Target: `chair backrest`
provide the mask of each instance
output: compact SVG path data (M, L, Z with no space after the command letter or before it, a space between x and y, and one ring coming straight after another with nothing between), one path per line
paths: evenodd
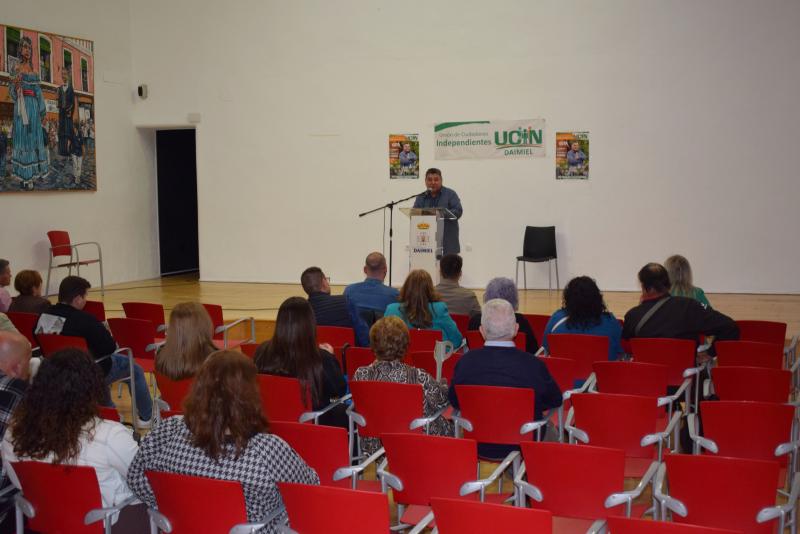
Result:
M224 325L223 310L222 305L212 304L202 304L208 313L212 323L214 332L213 339L221 340L224 339L224 332L216 332L217 328Z
M407 351L409 352L426 351L433 351L435 347L436 341L442 341L443 339L442 331L438 330L428 330L412 328L413 329L409 329L409 343Z
M393 490L394 502L402 504L428 505L432 497L459 498L459 490L463 483L476 479L477 453L477 444L474 440L403 433L389 433L380 436L388 459L388 471L399 477L403 484L403 491Z
M485 343L485 341L480 331L476 330L467 331L466 336L468 346L472 350L483 347ZM527 337L524 332L518 332L514 340L516 348L520 350L526 350Z
M545 330L550 317L548 315L536 314L523 314L528 321L539 344L541 344L544 337Z
M436 363L433 351L421 351L410 353L408 356L413 366L426 371L434 378L436 378ZM443 362L442 367L442 377L446 378L449 383L452 379L455 370L455 366L463 355L459 353L452 353L448 359Z
M122 305L124 313L127 318L150 321L153 325L155 338L155 329L162 325L166 325L165 313L163 305L156 303L134 302L123 302Z
M586 378L592 373L592 364L597 361L608 361L609 337L583 334L551 334L547 336L550 356L561 358L567 358L575 360L577 364L577 372L581 378Z
M781 444L792 440L792 423L795 409L793 405L764 402L727 401L703 401L701 405L701 409L704 437L713 440L719 448L718 455L723 456L778 461L774 454L776 447ZM787 456L780 458L781 463L785 464Z
M388 498L386 494L348 489L280 482L278 486L293 530L305 534L348 534L356 532L390 532L390 514Z
M74 336L67 336L56 334L39 334L36 336L43 356L46 357L59 350L67 348L76 348L88 352L88 347L85 338Z
M533 439L533 433L522 435L519 431L523 424L534 420L535 406L535 392L529 388L465 385L456 385L456 390L461 416L473 423L473 431L464 433L464 437L474 439L482 443L518 445L521 441Z
M254 358L257 350L261 343L243 343L238 345L242 353L251 358Z
M540 357L540 361L544 363L550 374L557 384L562 392L564 392L574 388L576 382L581 378L578 373L577 361L567 358L545 357Z
M664 365L668 366L668 380L670 386L678 386L684 381L683 374L684 370L695 366L696 344L693 340L662 338L633 338L631 342L634 362Z
M554 226L542 227L526 226L523 247L523 256L531 258L544 259L557 258L556 238Z
M146 350L155 343L155 331L153 323L148 320L125 318L108 318L109 327L115 340L120 347L126 347L131 349L135 358L148 359L155 359L155 349Z
M778 344L784 347L786 338L787 324L782 322L765 321L757 320L738 320L736 323L739 329L739 339L745 341L754 341Z
M295 378L264 374L259 374L257 377L259 384L263 412L269 421L282 421L297 422L302 413L311 410L310 398L304 404L301 394L300 382Z
M791 388L792 374L787 370L780 370L757 367L720 367L712 369L712 379L717 397L722 400L731 401L754 401L783 403L788 401Z
M651 447L640 447L640 440L646 435L656 432L659 413L656 397L601 393L595 394L574 394L571 398L575 416L575 426L587 432L590 445L622 449L628 457L648 458L654 456L655 449Z
M99 534L103 532L102 522L84 526L83 519L88 511L103 507L95 468L87 466L67 466L35 461L14 462L13 469L20 482L24 498L32 504L35 510L35 516L29 520L27 527L37 532L66 532L78 534L89 533Z
M664 365L634 362L612 361L608 362L594 362L593 367L597 382L597 390L603 393L638 395L653 397L659 397L667 394L668 380L668 368Z
M244 496L241 481L221 480L167 472L145 471L156 500L159 512L166 516L173 528L172 534L184 534L200 532L228 532L234 525L247 522L247 516Z
M438 531L444 534L454 533L465 534L482 534L488 532L502 532L511 533L534 532L538 534L550 534L552 530L552 515L549 511L467 501L458 499L432 498L431 503L435 518Z
M578 446L560 443L544 442L523 442L521 446L522 455L525 463L528 481L540 489L543 495L543 502L530 502L532 508L548 510L554 515L593 520L624 513L624 507L616 507L608 510L604 506L605 499L612 493L624 491L624 478L625 456L622 450L591 446Z
M409 426L413 419L423 417L423 392L422 385L374 381L351 381L350 386L354 406L354 410L365 418L366 425L358 428L359 435L369 437L380 437L383 433L398 432L422 432L423 429L409 430Z
M334 482L333 475L338 468L349 466L348 445L348 432L343 428L320 425L313 425L282 421L271 421L270 426L270 432L278 436L288 443L318 475L322 485L349 488L351 483L349 478Z
M352 378L354 374L359 367L367 366L374 362L376 358L370 347L356 347L352 346L347 349L344 354L345 366L344 364L345 373L348 377Z
M19 332L21 334L30 342L32 347L35 347L39 345L33 333L38 322L39 316L38 314L22 312L12 312L10 311L6 313L9 319Z
M162 374L156 371L155 375L158 388L161 397L169 406L173 410L182 410L182 404L189 392L194 381L194 377L178 380L173 380Z
M457 327L462 336L465 336L469 329L469 316L465 314L450 313L450 315Z
M752 341L720 341L715 344L718 365L723 366L742 366L765 367L775 369L782 369L784 359L783 350L783 346L775 343L768 343Z
M93 301L87 300L85 305L83 309L84 312L88 313L94 317L100 322L103 322L107 320L104 304L102 301Z
M608 517L607 522L611 534L745 534L740 530L717 529L715 528L692 525L679 524L670 522L647 520L635 518L615 517Z
M72 252L70 237L67 231L52 230L47 232L47 235L50 242L51 250L52 257L61 256L71 256Z
M99 412L101 418L110 421L121 422L120 415L116 408L103 406L98 406Z
M673 513L673 521L711 527L739 529L749 534L768 534L774 532L774 526L771 522L760 524L756 523L756 516L762 508L775 505L775 490L778 484L779 466L778 462L702 455L668 454L665 458L670 496L680 501L686 506L688 513L685 518Z

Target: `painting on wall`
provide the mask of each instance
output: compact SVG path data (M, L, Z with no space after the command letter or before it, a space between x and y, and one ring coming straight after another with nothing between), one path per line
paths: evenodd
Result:
M96 172L93 41L7 25L0 25L0 192L39 191L95 191L97 187Z

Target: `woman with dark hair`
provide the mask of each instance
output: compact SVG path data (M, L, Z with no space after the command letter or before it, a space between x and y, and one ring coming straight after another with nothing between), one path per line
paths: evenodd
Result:
M609 337L609 360L616 360L623 352L621 345L621 324L607 309L601 292L593 279L587 276L581 276L572 279L565 287L563 293L563 306L552 315L545 328L543 346L548 349L547 339L549 334L586 334Z
M257 350L254 359L260 373L298 378L301 390L299 393L308 407L313 410L320 410L328 406L332 401L346 394L347 386L340 365L332 353L333 349L328 345L318 345L316 338L316 323L312 309L307 300L299 297L291 297L283 302L278 310L274 334L271 340L262 344ZM320 417L320 424L349 427L344 405L340 405Z
M268 433L269 425L261 407L256 368L251 360L239 352L221 351L214 353L202 364L185 403L185 415L167 418L145 437L128 471L128 483L136 495L150 507L158 505L144 472L151 470L226 480L240 481L243 486L248 522L260 522L283 505L276 482L292 482L318 485L319 477L285 441ZM273 533L276 522L266 530ZM285 515L276 521L285 520Z
M14 286L19 295L13 298L8 311L40 314L45 312L49 309L51 305L50 301L42 296L42 285L43 281L41 276L36 270L22 270L17 273L14 279Z
M441 330L444 340L452 342L455 348L462 344L463 337L449 313L446 305L435 291L431 277L426 271L419 269L409 273L400 291L399 302L387 306L384 316L396 316L401 318L409 328Z
M209 355L217 350L212 340L213 334L213 324L207 311L200 303L194 302L178 303L173 309L170 315L166 341L157 354L155 366L157 371L171 380L179 380L193 377L201 365Z
M137 446L129 430L121 424L99 418L98 407L105 395L104 379L99 368L88 354L76 349L64 349L53 354L43 361L31 385L15 410L2 444L2 454L5 471L15 486L21 487L13 469L13 461L34 460L57 464L90 466L96 470L103 507L116 505L133 495L126 482L129 466L137 451ZM145 506L123 508L117 525L133 532L146 530L148 525Z

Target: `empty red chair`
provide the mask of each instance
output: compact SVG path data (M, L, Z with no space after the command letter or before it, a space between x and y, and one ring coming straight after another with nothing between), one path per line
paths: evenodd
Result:
M98 408L100 417L103 419L116 422L123 422L120 414L116 408L101 406Z
M156 371L155 376L161 400L167 404L167 409L178 410L182 410L183 402L190 390L195 378L188 378L180 380L173 380Z
M576 361L571 359L550 357L546 357L540 357L541 361L545 364L549 372L558 385L562 392L563 400L562 405L558 407L555 418L558 430L558 435L559 441L563 441L564 423L564 413L568 411L571 405L570 396L574 393L587 390L594 383L586 380L580 387L576 389L576 384L580 384L582 380L578 373L578 366ZM551 420L555 417L551 416Z
M344 365L345 373L348 377L352 378L359 367L367 366L374 362L376 358L372 350L368 347L360 347L350 346L344 352Z
M743 341L753 341L777 344L784 347L786 338L787 324L782 322L765 321L757 320L740 320L735 322L739 329L739 339Z
M468 331L466 335L467 344L471 350L483 347L485 343L484 339L480 331L474 330L472 331ZM522 332L518 332L514 340L516 348L524 351L526 348L527 339L526 334Z
M132 497L112 507L104 509L95 468L89 466L61 465L35 461L25 461L12 464L14 472L12 476L19 480L22 493L17 499L17 533L28 531L23 526L23 514L29 518L27 528L34 531L46 533L96 534L111 532L111 520L113 515L136 499Z
M67 348L76 348L88 352L88 348L85 338L74 336L67 336L56 334L37 334L37 338L43 356L47 357L59 350Z
M412 352L408 356L412 366L422 369L429 373L436 380L436 363L433 352L429 351ZM452 379L456 365L461 358L463 354L454 352L442 363L442 377L446 379L449 383Z
M390 514L388 496L380 493L328 487L280 482L278 486L289 518L290 532L302 534L349 534L358 532L369 533L383 533L390 531Z
M730 401L751 401L784 403L788 401L791 388L792 374L787 370L780 370L757 367L720 367L712 369L712 380L716 396L721 400Z
M14 326L31 344L32 348L40 346L34 335L34 331L38 322L39 314L20 312L12 312L10 311L6 313Z
M549 354L554 357L572 359L576 361L578 374L584 380L592 374L592 364L597 361L608 361L609 339L605 336L598 336L582 334L548 334Z
M715 344L718 366L734 366L765 367L775 369L782 369L784 361L784 351L782 345L753 341L720 341Z
M108 323L113 336L119 347L130 349L135 362L139 364L146 373L153 373L155 369L155 355L159 345L156 341L153 323L149 320L126 318L109 318Z
M745 534L740 530L719 529L694 525L680 524L662 521L655 521L632 518L613 517L609 517L607 521L610 534Z
M241 482L206 478L180 474L152 471L145 471L157 503L158 511L150 509L151 517L162 531L178 534L204 532L228 532L235 526L258 528L265 526L268 522L248 524L244 495Z
M465 314L460 314L450 313L450 315L457 327L462 336L466 336L466 334L469 329L469 316Z
M695 406L699 396L699 382L694 382L694 388L690 388L695 377L699 374L701 367L696 367L696 343L691 340L663 338L633 338L631 342L634 361L640 363L648 363L668 366L668 384L685 392L685 400L688 405Z
M301 395L300 382L295 378L263 374L257 376L261 396L262 408L269 421L310 422L318 423L319 417L332 409L348 397L343 398L331 403L323 409L314 411L311 405L310 393L306 394L305 401Z
M442 341L443 339L442 331L438 330L426 330L413 328L409 330L409 339L408 352L429 351L433 351L435 347L436 341Z
M328 343L334 348L334 354L343 368L343 352L346 348L355 346L355 334L353 329L346 327L324 326L317 325L316 329L317 341L319 344Z
M251 317L240 318L232 322L228 323L224 322L222 306L215 304L202 304L208 313L211 319L214 331L213 342L218 349L234 348L244 343L255 343L255 319ZM230 338L229 332L236 326L249 324L249 337L246 339L236 339Z
M246 342L239 345L239 347L242 353L249 357L254 358L257 350L260 345L259 343L250 343Z
M49 283L51 272L54 268L60 268L67 267L71 276L73 267L77 269L77 275L80 276L80 267L97 263L99 267L101 294L104 295L103 265L101 249L99 243L93 242L71 243L68 231L55 230L47 232L47 235L50 242L49 253L49 264L45 287L45 296L49 295ZM87 258L85 254L82 259L80 254L81 248L89 245L95 247L97 255L92 258ZM60 259L66 257L70 258L68 260Z
M153 324L154 330L154 337L166 331L167 327L164 308L162 304L155 303L135 302L123 302L122 305L125 315L128 318L149 321Z
M525 533L550 534L552 530L552 515L549 511L528 509L496 504L472 502L458 499L432 498L431 503L439 534L483 534L489 532L516 533L520 534Z
M547 323L548 323L551 316L539 314L523 314L528 321L539 344L541 344L543 339Z
M87 300L83 309L84 312L88 313L94 317L100 322L105 322L107 318L106 315L104 304L102 301L93 301Z

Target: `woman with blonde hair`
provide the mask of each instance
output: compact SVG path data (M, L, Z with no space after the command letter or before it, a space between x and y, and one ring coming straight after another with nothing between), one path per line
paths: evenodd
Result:
M414 270L409 273L400 291L399 302L391 304L386 308L384 316L396 316L402 319L409 328L441 330L443 334L443 339L452 342L455 347L461 346L463 337L449 313L446 305L435 291L430 275L425 270Z
M712 308L702 289L693 285L692 272L691 267L687 259L680 255L672 255L665 261L664 266L668 273L671 285L670 294L673 296L681 296L691 298L698 301L707 308Z
M200 303L194 302L179 303L174 307L170 315L166 341L156 356L156 371L172 380L180 380L194 376L201 365L211 353L217 350L212 340L213 332L213 325L208 313Z

